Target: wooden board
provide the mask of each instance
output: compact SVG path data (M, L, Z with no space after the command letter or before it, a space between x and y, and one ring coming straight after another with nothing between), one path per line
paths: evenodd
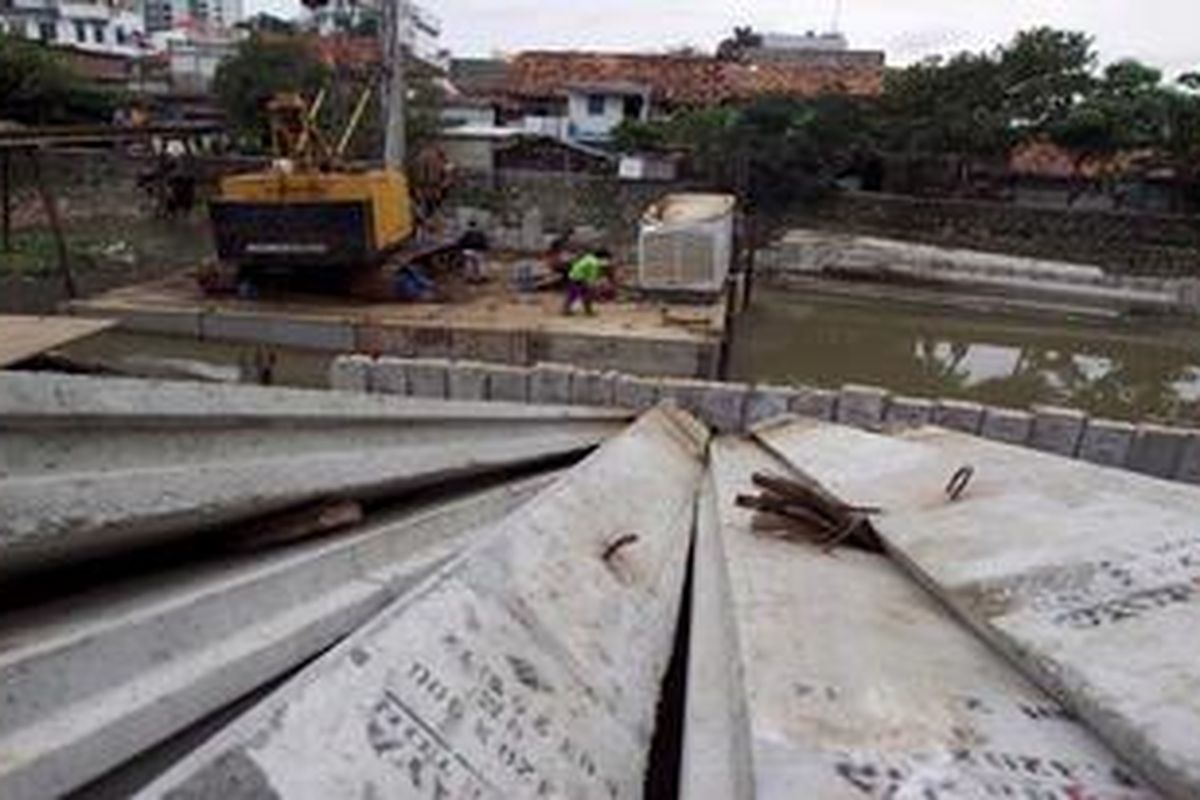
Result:
M0 315L0 367L4 367L33 357L52 349L95 334L115 326L116 320L83 318L60 316L34 316Z

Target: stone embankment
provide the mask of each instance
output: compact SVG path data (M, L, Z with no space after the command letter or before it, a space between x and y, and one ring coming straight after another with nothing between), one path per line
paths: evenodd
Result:
M991 297L999 304L1015 307L1125 313L1200 314L1200 279L1176 277L1138 277L1111 272L1101 267L904 242L896 240L796 228L756 256L756 271L766 279L776 284L809 286L818 281L874 282L937 290L947 293Z
M932 425L1107 466L1122 468L1165 479L1200 484L1200 430L1093 418L1079 410L1039 405L1026 410L995 407L967 401L900 396L878 387L849 385L833 390L802 386L755 385L676 378L655 378L581 369L561 364L540 364L528 367L435 359L409 359L355 355L338 357L330 370L333 388L438 399L616 406L641 411L669 398L720 432L742 432L770 418L788 413L837 422L870 431Z

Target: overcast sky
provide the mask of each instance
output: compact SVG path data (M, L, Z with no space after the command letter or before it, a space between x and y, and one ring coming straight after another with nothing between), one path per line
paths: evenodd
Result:
M840 27L854 47L885 49L890 64L905 64L930 54L982 49L1007 40L1019 29L1041 24L1086 31L1094 35L1104 61L1133 56L1165 69L1169 75L1200 67L1200 0L842 0ZM709 51L735 25L749 24L759 30L794 32L828 29L832 25L837 0L568 0L425 0L422 4L443 22L443 43L457 55L486 55L535 48L576 48L654 50L687 43ZM299 6L295 0L246 0L251 13L261 9L294 16Z

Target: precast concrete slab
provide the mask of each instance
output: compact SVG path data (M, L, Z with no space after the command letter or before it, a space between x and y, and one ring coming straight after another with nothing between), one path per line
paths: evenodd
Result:
M699 397L698 414L702 420L716 430L723 433L741 432L744 428L746 404L750 389L749 385L738 383L712 382L704 382L704 388Z
M447 371L447 397L452 400L461 401L484 401L488 399L488 372L484 364L472 362L459 361L453 363Z
M846 501L884 508L874 525L892 554L1020 667L1079 715L1117 752L1169 797L1200 797L1200 704L1196 630L1200 630L1200 489L930 428L892 439L830 426L793 425L760 433L771 449L824 483ZM948 478L964 465L971 465L974 473L956 502L945 493Z
M698 513L694 607L681 794L684 800L723 800L727 798L941 798L1042 797L1151 798L1157 796L1066 710L992 650L886 556L849 549L834 552L754 529L753 512L737 507L735 498L749 489L754 472L787 472L784 466L750 441L722 437L711 445L709 476L711 487Z
M526 480L452 501L390 516L338 537L258 554L236 556L128 581L3 618L0 628L0 695L7 698L0 720L0 796L12 800L60 796L79 787L301 663L335 643L482 535L482 530L552 483L554 475Z
M640 797L660 685L672 648L707 434L700 425L675 409L654 409L546 490L491 528L488 539L380 613L376 618L195 751L139 796L227 799L240 793L280 798L411 797Z
M326 497L370 498L454 478L583 451L622 429L630 414L612 409L435 402L367 394L19 373L0 373L0 556L0 574L86 558L164 539L206 533L207 529Z
M1079 410L1046 406L1033 406L1034 422L1029 444L1032 448L1070 457L1074 457L1078 450L1084 429L1087 423L1087 414Z
M884 421L890 426L911 427L919 427L932 423L935 402L927 399L898 396L893 396L888 405Z
M529 368L495 364L486 364L485 368L488 374L488 399L493 401L522 403L529 402Z
M1034 427L1034 415L1025 411L1004 408L989 407L985 409L980 435L987 439L1014 444L1026 444L1029 440Z
M355 349L356 338L353 324L344 320L300 316L284 317L266 317L250 312L212 310L200 316L200 338L226 341L285 346L324 351L349 352Z
M373 358L363 355L344 355L334 359L330 366L329 380L330 388L340 391L353 391L364 392L371 391L371 375L375 366Z
M1189 434L1185 430L1150 424L1142 424L1137 427L1126 462L1126 467L1134 471L1161 478L1169 479L1174 477L1181 463L1184 449L1188 442Z
M875 431L882 424L891 394L887 390L871 386L847 385L842 388L836 412L837 421L849 425Z
M617 406L640 411L651 408L659 402L661 390L659 379L619 374L614 383L614 401Z
M949 429L974 434L980 431L983 423L984 413L984 406L974 402L939 399L934 412L934 424Z
M449 360L437 359L413 359L406 364L408 396L430 399L446 399L448 395L448 375L450 364Z
M1192 430L1187 443L1184 447L1178 468L1175 476L1176 480L1194 484L1200 484L1200 430Z
M838 393L834 391L804 386L800 386L795 388L795 395L790 402L789 410L793 413L801 416L824 420L831 420L835 418L839 397Z
M292 295L285 300L204 297L191 275L180 274L147 284L126 287L70 303L73 313L111 318L126 326L152 332L168 332L211 339L285 346L325 352L365 352L382 355L472 360L527 365L537 361L568 363L589 369L622 370L637 374L711 378L725 334L726 307L724 297L693 305L672 304L667 310L656 300L625 299L602 304L597 315L562 316L561 298L547 293L533 295L511 291L503 263L494 262L496 280L472 287L465 295L447 303L365 302L340 298Z
M745 403L744 420L745 427L748 429L759 423L791 412L793 403L797 400L798 394L797 390L791 387L768 385L755 385L750 387Z
M597 406L609 406L613 405L614 382L616 373L610 371L588 370L578 370L573 379L571 388L572 400L573 404Z
M565 364L539 363L531 369L529 377L529 398L531 403L554 404L570 404L572 397L572 386L576 368Z
M402 396L409 396L408 359L389 356L378 358L372 366L368 380L368 384L372 392Z
M1126 465L1136 432L1136 426L1130 423L1109 420L1090 419L1082 435L1078 455L1080 459L1104 466L1122 467Z

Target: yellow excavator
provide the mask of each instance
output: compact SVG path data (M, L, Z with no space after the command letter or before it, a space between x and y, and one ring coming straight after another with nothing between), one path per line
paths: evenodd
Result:
M430 266L462 258L455 244L417 243L413 208L406 176L396 169L351 169L344 160L346 151L363 116L373 89L363 92L337 142L329 142L316 123L327 94L322 90L310 104L294 92L275 96L267 106L275 161L268 170L225 177L220 183L218 196L210 201L210 213L220 267L200 278L205 289L213 292L234 290L250 294L267 285L296 290L348 293L378 300L393 296L393 275L415 264Z

